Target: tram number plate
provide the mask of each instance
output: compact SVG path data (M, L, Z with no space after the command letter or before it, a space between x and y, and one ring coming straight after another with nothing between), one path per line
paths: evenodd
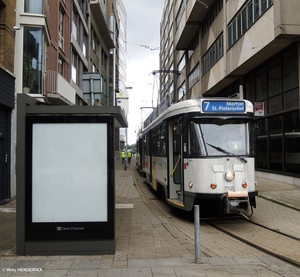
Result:
M235 189L235 187L233 186L224 186L225 191L234 191Z

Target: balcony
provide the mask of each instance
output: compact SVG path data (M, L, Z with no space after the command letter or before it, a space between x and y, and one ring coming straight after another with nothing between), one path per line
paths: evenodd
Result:
M45 96L48 102L52 104L59 105L68 105L72 106L75 105L75 101L76 91L62 76L55 71L49 70L48 69L45 75Z
M191 0L186 3L186 7L183 15L177 29L175 36L175 46L177 50L183 50L187 49L194 37L196 33L199 29L199 27L209 9L209 8L215 0L206 0L204 4L199 2L195 0Z
M96 0L91 0L90 3L90 8L93 18L96 22L100 32L108 49L116 48L115 47L113 40L112 40L108 24L108 20L105 17L103 13L100 1Z

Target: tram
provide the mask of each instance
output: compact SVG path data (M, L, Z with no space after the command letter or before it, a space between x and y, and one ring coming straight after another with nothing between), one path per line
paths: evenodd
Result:
M256 189L254 156L253 149L253 123L254 113L252 104L249 100L228 98L207 98L201 97L197 99L191 99L176 103L163 108L159 105L144 122L137 138L136 164L138 169L145 178L147 183L165 199L168 204L187 211L193 210L195 204L200 206L200 216L208 216L238 214L247 218L251 216L256 205L256 197L258 193Z

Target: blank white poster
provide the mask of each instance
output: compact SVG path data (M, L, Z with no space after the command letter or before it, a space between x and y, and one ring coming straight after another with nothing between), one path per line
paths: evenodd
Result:
M32 223L45 222L107 222L107 188L108 182L107 173L107 124L99 123L55 123L45 124L35 123L33 127L32 158Z

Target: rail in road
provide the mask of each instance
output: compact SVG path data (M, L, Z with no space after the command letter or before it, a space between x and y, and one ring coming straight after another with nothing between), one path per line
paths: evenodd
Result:
M243 219L230 219L212 219L205 221L210 225L227 234L235 238L264 252L288 262L297 266L300 266L300 241L298 238L294 238L286 234L282 234L276 230L271 230L268 228L252 223L254 222L247 221Z
M241 217L203 220L201 220L200 232L201 250L203 254L209 257L228 255L229 250L233 256L246 255L247 250L248 252L254 254L253 248L297 266L300 267L300 212L263 199L257 199L257 209L255 209L253 217L248 221ZM175 237L186 245L187 249L192 250L194 247L194 235L193 214L182 212L169 206L164 202L159 200L157 194L145 183L143 178L139 178L139 184L138 188L144 201L155 214L164 221L163 224L168 231ZM224 239L224 233L239 241L241 244ZM233 243L236 247L232 246Z

